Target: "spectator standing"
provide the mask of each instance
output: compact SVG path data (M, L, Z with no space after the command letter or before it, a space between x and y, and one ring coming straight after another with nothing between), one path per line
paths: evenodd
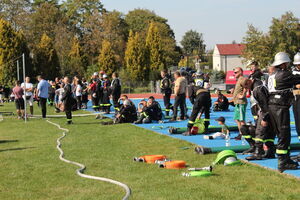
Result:
M83 78L82 81L82 101L83 109L87 109L88 97L88 81L87 83L86 79Z
M243 75L243 69L239 67L238 67L234 69L234 76L236 77L237 81L237 82L233 91L233 99L230 101L233 101L235 105L234 112L234 119L236 122L238 126L239 130L242 125L245 125L245 117L246 113L247 101L246 95L247 89L244 89L242 86L246 79ZM236 137L234 138L237 140L241 140L241 133Z
M63 96L62 94L62 99L61 99L64 105L64 109L66 114L67 122L67 124L72 124L72 108L73 104L72 89L71 83L69 78L67 77L66 76L63 80L64 84L65 84L64 89Z
M26 77L25 79L25 83L22 83L21 86L25 92L25 98L24 96L26 103L25 101L26 105L28 102L30 109L30 114L32 117L33 113L33 89L34 91L33 85L34 84L30 83L30 77Z
M15 87L13 88L12 93L13 93L15 98L14 99L16 107L18 118L19 119L24 119L24 112L25 114L24 109L25 105L24 104L24 98L23 100L24 91L20 85L20 81L16 81L15 83Z
M81 80L78 79L75 83L75 89L76 87L75 92L75 93L77 104L77 109L80 110L82 106L82 84Z
M117 109L118 109L119 106L118 101L121 95L121 82L119 78L119 76L117 72L114 72L112 75L112 79L113 79L111 83L111 92L113 103L114 108Z
M39 101L40 106L42 111L42 118L46 118L47 109L46 106L47 100L49 93L49 86L50 86L48 82L42 78L44 77L40 75L37 78L37 79L39 82L37 88L37 94Z
M176 121L177 119L178 105L180 108L180 119L183 120L184 120L186 113L185 105L186 103L186 94L187 84L188 86L187 80L183 77L181 75L179 71L176 71L174 74L175 82L174 93L175 97L174 110L173 116L171 120L172 121Z
M3 103L4 102L3 99L4 88L1 84L0 87L0 103Z

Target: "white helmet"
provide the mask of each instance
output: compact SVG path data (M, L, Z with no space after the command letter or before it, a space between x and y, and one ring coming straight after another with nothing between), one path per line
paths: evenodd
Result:
M291 61L287 53L283 52L280 52L275 55L275 59L273 63L272 62L271 66L276 66L280 65L284 63L289 63Z
M294 56L294 60L293 64L295 65L299 65L300 63L300 52L299 52Z
M124 105L129 106L131 104L129 100L125 100L123 103Z
M105 73L103 76L103 78L107 78L108 77Z

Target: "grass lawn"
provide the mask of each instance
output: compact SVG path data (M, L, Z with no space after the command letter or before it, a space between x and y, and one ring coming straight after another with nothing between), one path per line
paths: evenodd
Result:
M202 178L184 177L180 174L186 170L175 170L159 169L157 165L152 165L133 162L133 157L148 154L164 154L173 159L185 160L190 166L197 167L207 166L216 158L215 154L200 156L193 153L193 145L187 142L154 133L132 125L127 124L108 126L100 125L99 120L95 120L93 116L76 118L73 125L65 125L65 118L50 119L54 122L70 129L66 138L61 143L67 159L84 163L87 167L86 173L97 176L102 176L120 181L127 184L132 190L132 199L141 200L178 200L189 199L193 200L204 199L220 199L224 200L241 199L269 199L300 199L300 181L278 173L247 164L240 166L227 167L223 166L217 166L214 171L214 176ZM125 193L123 189L115 185L82 178L76 175L75 171L77 167L63 162L58 159L59 154L56 148L56 139L61 135L61 131L54 126L41 119L31 119L25 124L22 120L18 120L14 117L5 117L4 121L0 122L0 159L1 163L0 178L0 200L67 199L84 199L88 200L95 199L112 200L121 199ZM14 104L10 103L0 107L0 111L14 111ZM39 114L40 110L35 107L35 114ZM192 147L185 150L179 147ZM48 113L53 114L52 108Z

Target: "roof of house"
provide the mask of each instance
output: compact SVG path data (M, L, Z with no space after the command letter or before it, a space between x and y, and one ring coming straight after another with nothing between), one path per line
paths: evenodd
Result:
M241 55L243 50L245 49L246 45L242 44L218 44L216 45L219 51L220 55Z

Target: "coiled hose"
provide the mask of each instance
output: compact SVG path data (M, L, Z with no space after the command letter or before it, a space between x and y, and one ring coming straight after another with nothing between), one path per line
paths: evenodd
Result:
M55 126L59 129L63 131L62 134L62 136L57 139L57 145L56 147L60 153L59 158L61 160L67 163L79 166L81 168L76 170L77 175L84 178L97 180L106 182L110 183L115 184L125 189L126 193L124 197L121 199L126 200L128 200L130 195L131 195L131 191L129 187L125 184L108 178L93 176L85 174L84 173L85 168L86 170L86 166L80 163L68 160L64 158L64 153L62 149L61 148L61 143L60 141L65 137L67 132L69 132L69 130L65 128L61 128L60 125L55 123L48 120L45 120L49 123Z

